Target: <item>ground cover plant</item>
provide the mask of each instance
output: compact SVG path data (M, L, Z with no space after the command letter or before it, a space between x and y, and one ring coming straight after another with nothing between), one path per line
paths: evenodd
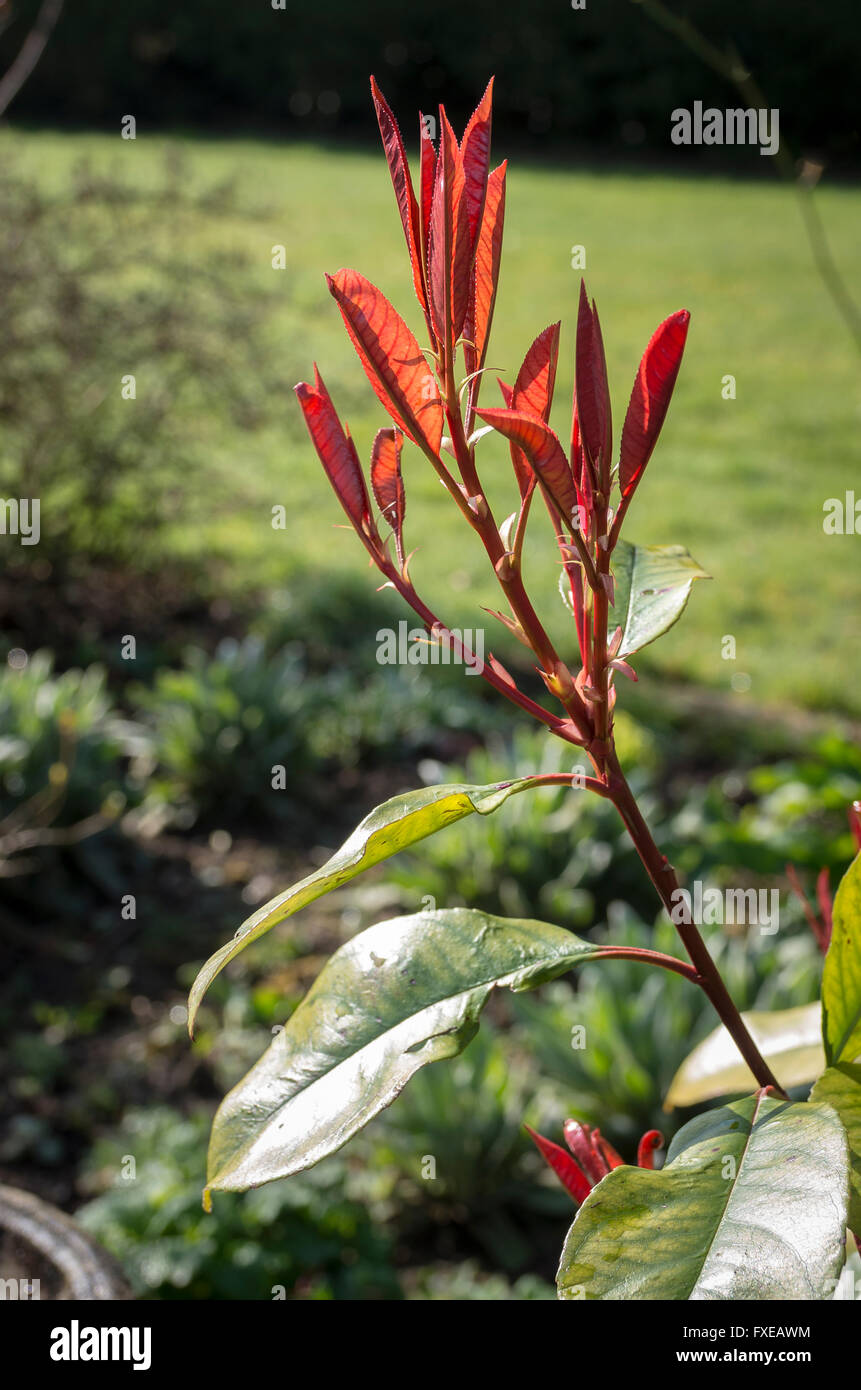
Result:
M564 1300L635 1298L830 1298L846 1261L847 1232L859 1233L861 1114L861 859L853 861L832 902L824 878L809 922L824 953L821 1001L752 1017L742 1015L700 929L702 918L651 831L619 757L615 734L617 681L637 678L631 659L676 622L702 569L679 544L641 546L628 541L628 515L661 431L684 354L690 315L678 309L657 327L640 362L615 454L605 354L597 309L582 286L576 332L574 400L568 449L549 425L559 354L559 323L536 336L513 382L500 381L502 405L482 403L501 260L507 170L490 168L491 86L458 141L441 107L437 124L420 120L420 173L415 194L400 133L383 95L371 86L429 347L425 351L383 293L356 270L342 269L326 279L372 388L389 418L371 444L370 493L352 437L341 423L320 371L295 389L311 439L350 524L386 583L410 606L434 648L479 674L497 694L569 747L571 767L482 785L445 784L394 797L373 810L328 862L254 913L200 971L188 1001L190 1030L207 988L228 963L278 922L387 857L471 814L490 815L510 799L550 785L612 805L689 959L645 946L579 939L567 927L464 907L433 908L373 925L339 947L263 1057L221 1103L211 1136L205 1201L304 1171L338 1150L391 1102L423 1066L455 1056L473 1039L490 995L504 986L520 994L592 961L611 974L621 961L671 973L705 996L721 1025L678 1069L667 1100L680 1104L740 1095L695 1117L666 1142L655 1128L640 1137L634 1163L625 1163L599 1129L559 1116L569 1151L536 1133L536 1142L578 1206L559 1263L558 1292ZM506 610L491 615L530 652L541 684L530 692L493 654L471 649L414 587L402 459L406 440L423 455L491 566ZM538 613L545 600L526 586L525 531L530 522L554 549L579 667L568 665ZM496 515L482 471L486 441L497 434L509 443L512 471L506 519Z

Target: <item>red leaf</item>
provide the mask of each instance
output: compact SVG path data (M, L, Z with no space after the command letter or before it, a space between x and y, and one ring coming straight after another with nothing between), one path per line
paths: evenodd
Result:
M469 207L466 185L466 172L462 153L458 152L455 159L452 187L452 211L450 288L451 298L451 342L456 343L463 330L468 308L471 283L471 273L474 255L474 244L471 237L469 222Z
M428 262L428 285L430 309L434 331L438 341L447 351L451 344L451 278L453 243L453 201L456 173L460 160L456 139L442 107L440 107L440 146L436 167L431 211ZM460 164L460 177L462 181L463 172Z
M861 852L861 801L854 801L848 811L850 827L854 836L857 848Z
M437 160L436 152L425 123L425 117L420 116L420 172L421 194L421 230L423 262L427 267L431 211Z
M688 310L681 310L672 315L661 324L649 342L640 364L625 419L622 433L619 476L622 495L627 497L636 485L652 453L666 415L677 377L685 344L690 318Z
M461 146L465 177L465 194L467 202L469 234L472 247L476 244L484 208L489 173L492 109L493 78L491 78L480 103L473 114L466 128Z
M463 333L467 340L466 359L467 375L484 366L497 290L501 257L504 219L506 162L489 175L484 211L477 243L470 288L469 307Z
M517 410L490 409L477 412L480 418L518 445L522 449L541 481L569 524L576 511L578 499L570 467L557 437L545 423L534 416Z
M610 1170L620 1166L624 1166L624 1161L615 1149L613 1145L596 1129L593 1134L593 1145L598 1147L607 1165Z
M576 1202L581 1203L588 1197L592 1186L584 1176L574 1159L560 1146L539 1134L526 1124L527 1131L541 1154Z
M522 503L536 483L536 475L524 453L514 442L510 440L510 451L512 463ZM513 402L514 389L499 378L497 379L506 408L511 410Z
M600 456L604 481L609 479L612 438L611 409L603 344L597 312L594 301L590 308L584 284L581 279L576 346L576 399L581 441L592 463L596 468Z
M440 112L442 131L442 145L450 144L452 167L449 196L446 200L445 213L450 222L449 232L451 318L450 339L452 345L458 340L464 328L470 299L472 267L485 203L488 179L491 119L492 79L481 102L469 122L460 148L441 107Z
M359 529L368 529L370 521L370 510L368 494L355 446L349 434L342 426L326 388L315 364L314 368L315 386L303 382L294 387L312 441L336 493L350 520Z
M512 404L514 409L527 411L548 423L553 396L558 359L560 326L558 321L544 330L535 340L526 355L515 382Z
M330 290L339 305L346 327L374 391L397 425L417 444L423 439L433 454L438 455L443 425L442 404L435 378L412 333L382 293L363 276L354 270L341 269L332 277L326 276Z
M595 1139L597 1132L593 1133L590 1127L568 1118L563 1125L563 1132L566 1142L574 1155L579 1165L594 1187L611 1169Z
M585 537L589 535L593 503L592 476L581 441L575 393L572 409L572 432L570 457L573 475L579 491L582 514L580 518L581 531Z
M556 323L544 330L532 344L519 371L514 388L508 388L500 381L506 406L529 413L548 422L554 387L558 357L560 323ZM522 450L512 441L510 447L513 466L522 500L534 484L534 473Z
M650 1130L643 1135L639 1143L637 1160L639 1168L654 1169L654 1152L663 1147L665 1142L663 1134L656 1130Z
M394 115L372 76L371 88L384 149L390 172L410 257L416 295L423 309L427 308L421 251L421 229L420 216L402 138Z
M405 512L405 495L401 471L401 456L403 436L400 430L390 427L379 430L372 445L371 462L371 482L375 498L382 514L391 526L394 533L397 552L402 569L404 560L402 535Z

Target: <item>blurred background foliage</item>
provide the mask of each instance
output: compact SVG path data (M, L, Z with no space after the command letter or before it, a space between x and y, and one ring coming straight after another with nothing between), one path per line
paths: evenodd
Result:
M366 87L374 70L410 131L416 107L446 100L459 123L497 72L495 150L513 160L494 361L511 379L529 342L561 305L565 332L555 424L566 431L577 281L570 250L582 242L603 313L617 420L643 343L664 313L687 302L695 325L666 434L636 506L637 539L685 542L715 577L620 695L619 746L660 844L689 880L780 891L780 932L709 927L710 942L741 1007L783 1007L815 998L821 961L784 873L792 861L809 887L823 864L835 882L853 853L844 810L860 789L856 538L822 536L822 502L857 480L858 356L818 278L787 187L755 150L682 151L668 144L669 111L696 101L736 107L738 95L632 2L406 8L381 2L318 9L70 3L0 134L0 494L41 498L40 544L0 536L0 936L0 1174L71 1209L119 1258L138 1295L166 1298L547 1299L571 1205L524 1137L523 1120L558 1138L566 1115L599 1125L630 1161L646 1127L672 1132L689 1116L662 1112L668 1080L713 1019L685 982L629 963L595 964L530 996L499 995L462 1058L421 1072L391 1109L318 1171L200 1210L207 1128L218 1097L244 1074L340 942L377 919L433 901L552 920L618 944L677 946L610 808L582 792L546 788L429 840L274 930L214 983L189 1047L183 1002L198 965L265 899L324 860L374 803L427 781L499 781L528 771L570 770L577 756L529 727L458 668L380 666L376 635L406 615L366 570L308 445L289 389L317 360L364 453L381 419L322 283L322 271L355 262L406 308L410 281ZM759 79L791 150L828 166L817 196L837 260L856 286L859 22L847 0L823 8L699 0L683 9L716 44L732 39ZM430 473L406 457L407 535L420 588L453 626L487 625L486 640L533 690L535 672L481 610L495 595ZM538 519L526 552L530 583L554 636L571 651L552 547ZM0 5L0 73L20 46L36 4ZM512 487L506 452L491 445L484 465L499 516ZM135 143L118 138L126 112L139 121ZM738 376L738 399L721 400L724 373ZM725 634L737 637L737 660L721 659Z

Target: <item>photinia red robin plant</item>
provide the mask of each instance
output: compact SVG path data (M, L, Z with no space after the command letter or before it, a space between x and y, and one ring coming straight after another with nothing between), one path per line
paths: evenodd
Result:
M372 92L405 240L426 348L381 291L354 269L340 269L326 280L371 386L387 418L371 444L368 477L318 370L295 389L310 437L350 524L384 579L416 613L430 635L475 669L503 697L586 758L591 768L482 786L450 783L395 797L372 811L327 863L253 914L201 970L190 994L189 1028L210 981L249 943L300 908L400 850L470 814L490 815L510 797L553 782L584 788L614 804L689 958L581 941L562 925L501 918L470 909L437 909L378 923L341 946L258 1063L222 1103L213 1125L206 1191L241 1190L304 1170L340 1147L393 1100L420 1067L457 1054L472 1038L492 989L528 990L590 959L628 958L682 975L711 1000L721 1027L688 1058L672 1085L668 1106L742 1095L695 1117L673 1136L662 1169L653 1167L658 1131L643 1136L636 1166L625 1163L599 1133L569 1120L563 1130L571 1152L534 1134L542 1152L580 1206L564 1245L558 1280L561 1298L826 1298L843 1264L847 1229L861 1229L861 855L836 894L823 973L822 1007L746 1017L738 1013L680 890L676 873L652 836L621 767L613 735L617 677L637 678L630 660L678 619L702 570L681 546L637 547L620 534L666 417L684 352L690 314L678 309L659 325L639 362L616 453L599 312L580 287L570 442L563 443L549 424L560 345L559 322L538 333L511 385L500 380L501 404L480 406L501 264L507 166L490 167L491 82L459 142L442 107L436 146L421 118L419 176L414 185L397 122L373 79ZM425 456L485 554L503 598L497 617L530 651L547 694L529 693L495 656L474 654L419 595L411 574L403 458L407 446ZM574 625L569 651L558 652L526 587L522 546L537 508L559 558L561 589ZM510 515L497 519L481 480L486 439L496 433L508 441L511 464ZM817 1080L809 1099L786 1092Z

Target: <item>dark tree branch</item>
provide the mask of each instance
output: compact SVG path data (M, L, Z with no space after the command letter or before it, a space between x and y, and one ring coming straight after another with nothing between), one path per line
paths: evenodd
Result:
M0 81L0 119L7 109L31 74L39 61L63 9L64 0L43 0L33 26L13 62ZM8 21L0 17L0 32Z

